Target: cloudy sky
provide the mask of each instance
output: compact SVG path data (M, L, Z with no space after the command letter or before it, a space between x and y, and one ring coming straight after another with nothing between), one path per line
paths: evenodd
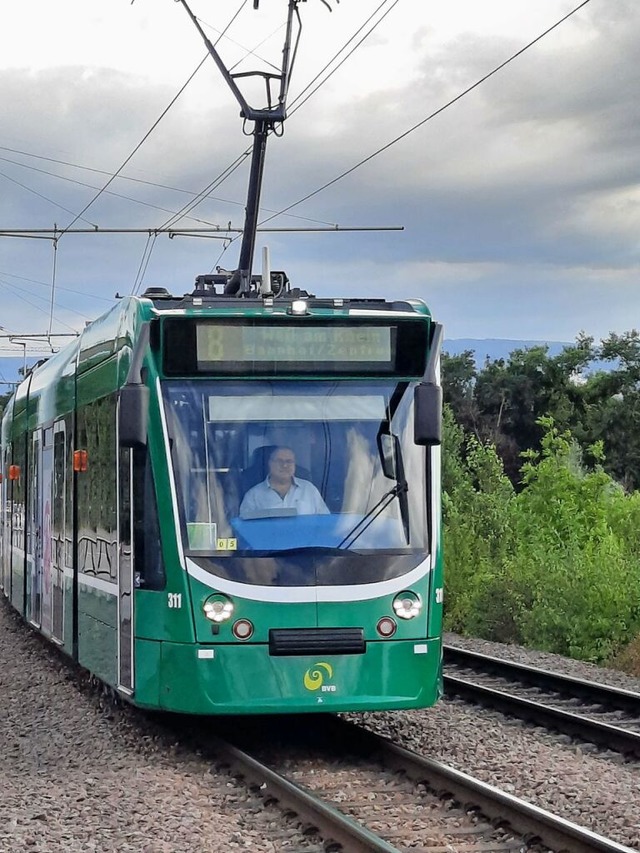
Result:
M581 329L597 338L639 326L640 144L637 49L640 38L639 0L592 0L524 53L434 118L426 119L577 7L579 0L349 0L307 0L299 6L303 29L289 94L290 115L281 138L269 138L262 202L263 220L313 193L415 126L421 126L354 171L267 224L282 228L324 227L405 229L334 233L260 233L257 247L270 246L272 268L285 268L293 284L320 295L423 297L449 337L572 340ZM0 36L0 229L87 228L158 228L170 220L242 156L250 144L236 102L210 57L150 134L142 141L205 57L207 49L181 3L170 0L27 0L6 5ZM210 238L66 233L54 249L50 239L0 237L0 326L13 333L71 332L101 313L120 295L161 285L178 294L191 291L195 275L237 265L239 244ZM236 71L264 70L280 63L287 0L247 0L190 0L190 6L212 41L233 21L217 47ZM180 227L241 226L249 164L248 159L177 223ZM325 66L347 44L339 69L318 88ZM118 178L82 212L134 151ZM262 92L247 94L254 106L261 106Z

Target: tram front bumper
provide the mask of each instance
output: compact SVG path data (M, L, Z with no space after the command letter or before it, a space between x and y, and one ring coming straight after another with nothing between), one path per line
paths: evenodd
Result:
M270 656L267 644L194 645L138 640L135 703L145 707L157 707L169 711L200 714L262 714L383 710L426 707L434 704L442 694L442 656L440 640L367 642L365 654L314 656Z

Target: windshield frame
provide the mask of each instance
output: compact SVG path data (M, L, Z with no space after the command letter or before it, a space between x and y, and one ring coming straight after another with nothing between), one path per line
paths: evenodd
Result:
M279 527L290 539L289 546L266 549L255 546L250 548L238 547L237 534L241 519L235 518L235 529L216 531L216 539L226 540L226 549L194 548L190 545L185 496L188 491L184 482L184 441L178 439L174 412L176 395L200 397L205 433L207 428L205 398L257 397L269 387L274 397L303 399L306 392L322 400L322 395L334 398L359 396L366 400L384 393L387 406L387 429L401 428L402 435L397 437L400 447L409 448L413 443L413 382L379 377L334 380L286 379L223 379L207 377L197 377L186 379L164 379L160 383L169 441L182 548L184 555L205 571L219 577L256 584L295 585L336 585L341 575L348 575L348 583L368 583L405 574L424 561L429 549L431 512L427 512L428 477L425 450L414 445L409 455L409 495L413 491L410 513L416 531L414 541L374 548L358 530L368 514L351 517L344 511L332 513L342 524L340 535L324 545L318 544L318 539L305 547L294 537L295 525L279 519ZM378 470L376 483L385 485L382 496L385 512L389 504L401 504L398 492L404 491L404 471L395 480L382 477ZM373 570L367 575L362 575L356 563L368 560ZM400 518L400 506L389 510L389 518ZM314 517L314 529L320 530L322 519ZM293 580L295 566L305 566ZM342 573L335 567L341 560L346 571ZM365 408L371 418L372 404ZM381 421L377 426L379 432L385 422ZM328 429L338 423L331 420ZM244 559L246 566L237 567ZM415 499L420 492L422 500Z

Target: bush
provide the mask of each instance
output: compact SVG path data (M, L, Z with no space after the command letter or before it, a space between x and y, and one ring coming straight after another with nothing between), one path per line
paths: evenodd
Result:
M452 630L497 641L522 643L536 648L594 662L606 662L640 633L640 495L627 495L601 468L585 471L578 448L568 433L560 433L548 417L539 420L544 432L540 453L529 452L522 467L522 490L516 494L505 476L494 448L472 438L451 447L454 457L449 466L456 476L448 480L449 492L445 492L446 627ZM602 459L601 447L589 448L593 459Z

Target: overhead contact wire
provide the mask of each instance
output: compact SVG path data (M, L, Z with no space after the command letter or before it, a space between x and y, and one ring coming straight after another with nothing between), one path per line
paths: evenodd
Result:
M131 160L149 137L193 79L208 58L209 54L206 54L184 84L158 118L118 169L110 178L102 188L61 232L61 236L79 220L84 214L106 190Z
M132 295L136 295L140 288L144 279L153 249L154 249L158 234L157 232L150 232L145 246L132 291Z
M329 80L332 75L343 65L382 22L397 4L400 0L395 0L392 4L361 39L346 55L336 67L325 77L318 84L298 105L294 106L300 99L331 65L336 59L373 19L389 0L384 0L380 4L316 75L298 95L292 102L293 109L288 109L288 116L292 115ZM213 269L217 266L232 243L239 239L241 234L230 240L223 248L215 263ZM267 221L280 215L284 211L280 211L273 214ZM245 155L250 154L251 148L245 150Z
M584 0L579 5L495 68L416 124L339 175L305 196L258 223L262 225L281 215L286 213L298 205L317 195L326 189L335 184L402 140L457 102L497 73L554 30L588 4L591 0Z
M371 21L388 0L384 0L347 41L293 100L288 115L292 115L327 82L377 28L397 4L400 0L395 0L373 26L363 36L332 70L318 84L307 96L303 98L305 94L325 72L337 58Z
M42 199L51 204L72 215L74 215L72 211L42 194L3 172L0 172L0 176ZM80 219L95 228L95 224L79 215L74 220L74 222Z
M25 169L56 178L80 186L96 190L95 186L61 174L4 157L0 156L0 160ZM23 156L41 160L97 174L110 175L107 171L46 157L15 149L0 146L0 150L9 151ZM117 177L121 180L191 196L191 201L200 196L202 192L197 193L185 189L121 174ZM177 215L176 211L107 189L106 194L173 215ZM244 206L244 202L213 196L207 193L207 198L226 204ZM325 225L333 225L333 223L306 216L291 214L293 218ZM193 215L192 220L205 225L213 225L217 224ZM276 212L268 208L263 209L268 212ZM92 227L96 227L94 223L89 223ZM66 211L73 215L74 211Z

